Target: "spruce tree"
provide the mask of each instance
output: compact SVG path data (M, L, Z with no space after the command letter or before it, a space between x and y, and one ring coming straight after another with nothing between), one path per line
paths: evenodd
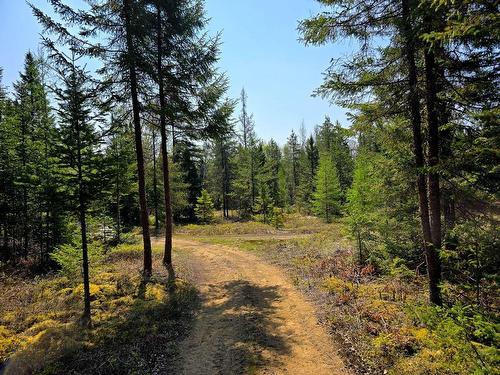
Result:
M99 137L94 128L95 89L89 86L90 79L84 71L76 66L75 54L69 59L62 53L57 52L58 75L62 84L61 88L55 88L55 94L59 105L57 111L61 144L58 151L61 156L60 165L64 173L64 185L68 190L69 198L75 208L80 226L84 295L84 309L82 321L85 326L91 327L90 293L87 215L91 200L99 189L98 184L99 179L96 173L99 169L100 162L98 149L99 143Z
M341 190L336 168L329 154L320 154L319 165L315 180L316 188L313 198L313 204L315 212L317 215L325 219L328 223L332 221L334 217L340 214L340 208Z
M214 207L212 199L210 195L206 189L203 189L200 196L198 197L195 209L196 215L198 219L201 223L207 224L211 223L214 219Z
M29 51L25 58L24 70L19 81L15 83L16 109L20 132L17 150L21 163L17 183L21 190L23 255L27 257L31 246L40 248L39 257L42 264L46 263L48 259L48 254L58 239L58 221L61 207L56 197L57 182L54 176L55 160L54 147L56 130L50 114L48 100L40 66L41 62Z
M69 44L77 53L84 54L89 57L101 59L102 68L98 70L106 84L102 87L110 97L120 99L131 106L136 154L140 216L142 231L144 251L144 262L143 273L146 278L152 274L152 257L148 211L146 195L144 154L143 150L142 135L140 90L145 81L142 72L146 68L140 56L145 46L145 40L148 30L149 22L144 22L147 18L145 3L132 0L124 0L120 1L106 0L91 3L88 9L84 10L72 8L60 0L51 1L55 13L64 22L60 23L33 6L33 12L48 33L56 35L59 42Z

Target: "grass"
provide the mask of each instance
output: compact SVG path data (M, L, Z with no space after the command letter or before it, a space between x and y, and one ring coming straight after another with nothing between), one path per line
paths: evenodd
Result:
M284 228L277 229L269 224L253 221L225 221L220 217L216 222L210 225L202 225L192 224L176 227L175 230L176 234L211 237L218 236L253 235L292 234L296 235L320 233L332 229L332 225L324 223L319 219L311 216L304 216L297 214L286 214L285 219Z
M177 343L189 329L190 322L198 302L197 293L193 286L179 279L174 292L167 291L167 276L164 271L159 272L147 283L143 283L140 273L142 257L139 245L124 245L110 252L103 263L95 270L91 280L93 327L88 331L81 328L78 319L82 310L83 285L73 279L56 274L32 280L22 275L17 276L4 272L1 278L0 294L4 303L0 304L0 363L8 360L5 374L117 374L126 373L149 374L155 371L163 372L174 368L174 361L177 355ZM161 247L154 246L155 270L161 270ZM182 268L177 271L182 275Z

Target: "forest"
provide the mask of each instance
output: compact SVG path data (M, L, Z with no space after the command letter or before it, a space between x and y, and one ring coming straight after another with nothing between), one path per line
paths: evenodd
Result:
M212 34L204 0L86 0L81 8L70 1L49 0L49 13L35 1L29 3L34 19L42 27L39 52L26 51L21 72L11 89L3 86L0 66L0 374L454 374L500 374L499 266L500 175L499 76L500 19L497 2L489 0L316 0L323 11L297 21L296 38L305 48L351 41L351 55L331 60L320 87L312 95L345 108L349 119L345 123L327 115L312 129L291 123L285 143L259 136L249 99L253 94L242 87L239 97L230 97L231 76L219 69L224 34Z

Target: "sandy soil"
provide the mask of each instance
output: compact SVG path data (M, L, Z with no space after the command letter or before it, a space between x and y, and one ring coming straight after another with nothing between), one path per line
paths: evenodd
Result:
M201 292L202 305L189 337L181 343L181 357L179 373L188 375L235 374L290 374L295 375L350 374L343 364L337 353L335 345L322 327L318 325L313 308L276 267L267 264L261 259L249 253L225 246L204 244L184 238L176 237L174 245L178 252L187 253L188 266Z

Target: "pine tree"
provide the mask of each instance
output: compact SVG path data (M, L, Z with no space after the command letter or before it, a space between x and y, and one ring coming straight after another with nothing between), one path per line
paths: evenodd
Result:
M289 178L288 184L289 196L289 201L291 205L295 204L297 199L298 187L300 183L300 167L299 163L302 150L297 136L293 130L288 138L287 143L287 150L286 154L288 174Z
M57 183L54 175L55 155L53 146L56 132L50 113L45 87L43 83L39 60L30 52L26 54L24 70L19 81L15 84L16 106L20 129L19 133L18 154L21 160L21 166L18 176L17 184L21 187L22 195L22 223L23 253L27 258L30 248L40 248L40 263L45 264L48 259L48 253L58 240L58 220L61 208L56 197Z
M369 250L373 245L373 241L375 237L376 227L377 221L381 219L378 214L381 207L381 195L383 191L381 178L375 174L375 170L380 161L376 154L362 149L358 149L352 187L349 189L348 196L347 211L349 215L348 220L350 226L351 232L354 236L358 247L358 264L363 265L369 257Z
M82 321L85 326L90 327L91 323L90 290L87 222L87 212L90 205L91 197L95 197L98 190L98 183L99 179L96 174L99 169L98 150L99 138L93 127L93 107L96 90L89 87L90 79L87 74L76 66L76 59L74 53L70 60L62 52L54 51L58 59L58 74L63 84L62 88L54 89L59 105L57 111L61 141L59 152L61 156L60 164L64 171L65 183L73 207L76 207L80 226L82 253L82 260L84 295L84 310Z
M207 183L211 194L214 198L216 207L222 209L223 213L223 217L228 218L230 209L233 202L233 184L235 176L235 168L234 159L236 151L236 143L230 134L225 136L221 136L217 138L212 142L210 158L208 168Z
M326 220L326 222L331 222L334 217L340 214L340 207L341 191L337 171L330 155L321 153L319 161L319 167L315 178L316 188L313 198L313 204L316 214Z
M424 170L427 164L424 159L424 145L422 131L421 105L420 89L427 94L428 114L428 145L432 149L430 153L433 165L438 160L436 152L437 138L435 115L435 105L429 106L429 98L436 96L430 84L419 88L417 64L420 52L428 58L429 46L422 43L419 33L427 28L429 13L428 7L420 8L418 4L403 0L389 0L371 4L364 2L357 2L354 7L351 2L340 0L334 2L319 0L332 8L332 12L327 12L302 22L300 28L306 43L321 44L347 37L352 37L360 41L360 48L349 61L339 65L340 69L330 68L326 77L326 81L318 91L318 94L335 99L343 105L352 108L367 121L378 123L383 118L399 121L398 115L403 114L413 129L413 146L419 202L423 243L428 268L430 300L434 303L441 304L439 285L441 275L438 252L440 243L436 240L440 225L437 215L438 186L435 168L431 169L430 177L431 192L428 188ZM380 46L380 37L387 42ZM424 61L424 68L430 61ZM431 217L434 225L434 230L431 226ZM429 197L433 204L429 205Z
M258 216L256 217L266 224L269 223L272 216L274 207L273 204L272 199L269 193L269 189L266 183L260 186L260 192L256 199L256 202L254 206L254 211Z
M106 192L106 199L109 215L115 218L115 230L117 243L121 243L121 235L124 229L124 225L130 227L134 225L138 218L137 201L137 183L135 171L135 151L133 145L133 135L130 129L119 120L121 113L115 113L112 120L111 128L112 130L110 143L106 149L105 162L106 166L105 178L109 180L104 184L110 188Z
M253 209L258 192L259 168L259 162L256 158L260 155L259 148L259 141L254 130L254 122L252 116L247 113L247 94L243 88L241 95L242 110L239 119L241 128L240 133L240 143L235 162L237 166L236 178L234 183L236 196L238 196L240 215L249 217L253 213Z
M130 103L132 110L132 119L136 152L139 204L144 250L144 262L143 273L146 278L152 274L152 256L145 179L145 170L142 137L140 89L144 82L141 68L145 69L141 55L145 45L145 40L148 30L149 22L142 22L147 19L145 4L132 0L94 2L85 10L77 10L59 0L51 1L55 14L62 19L62 23L56 21L32 5L32 10L47 33L56 35L59 42L65 43L78 53L84 54L92 58L100 58L103 67L99 71L106 83L104 87L110 97L121 98L124 103Z
M308 214L312 214L312 200L315 187L315 181L314 183L319 161L319 151L312 135L305 141L304 151L301 155L300 162L300 167L301 173L300 184L297 192L298 204L302 212Z
M214 207L212 199L210 195L206 189L203 189L200 196L198 197L195 209L196 215L199 221L205 224L211 223L214 219Z
M264 146L265 158L265 162L262 171L262 183L267 186L273 206L278 207L284 207L285 203L285 186L284 182L280 177L284 171L283 172L282 157L282 153L277 143L272 139Z
M20 138L20 129L14 103L8 99L7 95L2 85L2 71L0 68L0 143L3 147L0 147L0 226L2 246L0 259L5 262L10 261L16 261L20 251L18 244L17 234L19 224L19 212L22 212L20 207L21 197L19 190L16 184L21 163L18 151L18 142Z

